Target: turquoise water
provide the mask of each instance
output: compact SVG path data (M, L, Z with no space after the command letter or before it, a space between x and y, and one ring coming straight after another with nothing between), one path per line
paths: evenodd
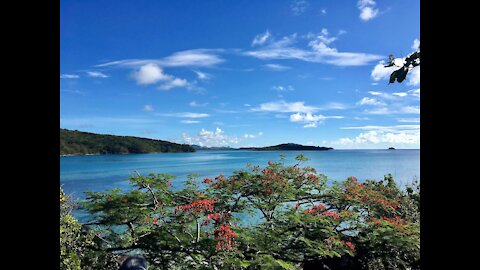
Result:
M286 154L288 163L293 163L296 155L303 154L310 159L305 164L316 168L318 172L326 175L331 180L343 180L350 176L356 176L360 182L366 179L383 179L384 174L391 173L401 186L416 179L420 181L420 150L342 150L320 151L250 151L246 150L220 151L209 151L204 150L191 153L169 153L147 154L84 156L60 157L60 182L67 194L71 194L76 198L84 198L83 191L103 191L114 188L129 189L128 177L136 170L142 174L155 173L168 173L177 176L172 182L174 187L180 187L188 174L195 173L199 174L201 180L205 177L214 177L220 174L230 175L235 170L246 168L247 163L264 166L269 160L277 162L280 158L280 154Z

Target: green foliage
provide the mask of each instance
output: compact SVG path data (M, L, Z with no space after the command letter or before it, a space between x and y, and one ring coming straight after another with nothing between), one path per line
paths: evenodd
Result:
M399 84L400 83L404 81L409 71L413 68L420 65L420 52L419 50L414 52L405 58L403 64L400 68L396 70L390 75L389 84L394 83L396 80ZM395 65L396 67L394 55L390 55L389 58L389 63L384 67L390 67Z
M60 129L60 155L74 155L97 154L118 154L139 153L162 152L195 152L195 149L189 145L185 145L159 140L126 136L118 136L97 134L77 131L73 131L65 129Z
M60 269L65 270L96 269L108 269L115 270L118 268L113 254L98 249L98 248L95 242L95 235L92 233L84 230L85 228L72 216L71 212L74 207L72 200L60 189Z
M164 174L136 175L129 178L133 188L129 191L89 192L82 206L92 217L91 223L83 225L85 230L101 234L101 241L95 241L97 249L108 254L115 252L141 252L148 261L151 269L299 269L313 265L321 269L416 269L419 261L419 205L420 191L416 182L404 191L399 189L390 174L381 181L369 180L361 184L353 177L327 186L327 177L317 173L314 168L301 166L307 159L303 156L298 156L296 165L284 166L284 157L278 162L269 162L266 167L248 165L246 169L236 171L230 176L219 175L213 179L206 178L199 182L196 175L190 175L182 190L172 190L170 182L174 176Z

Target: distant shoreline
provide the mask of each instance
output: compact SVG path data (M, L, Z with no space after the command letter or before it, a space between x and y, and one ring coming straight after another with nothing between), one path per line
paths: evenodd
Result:
M206 151L241 151L264 152L292 152L299 151L318 152L318 150L262 150L260 151L252 149L199 149L195 152L159 152L137 153L115 153L103 154L99 153L91 154L68 154L60 155L60 157L79 156L93 156L116 155L125 155L146 154L153 154L184 153L194 153ZM381 148L377 149L332 149L325 152L332 151L374 151L383 150L387 151L388 149ZM397 150L421 150L419 149L394 149Z

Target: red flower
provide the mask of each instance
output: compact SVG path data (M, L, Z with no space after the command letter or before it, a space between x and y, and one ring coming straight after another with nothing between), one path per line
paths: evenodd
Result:
M223 250L227 250L233 247L235 244L234 238L237 236L231 229L229 225L221 225L214 231L214 235L217 240L216 250L218 251Z
M213 200L207 199L203 199L201 200L195 201L189 204L180 206L178 207L182 210L189 213L196 214L201 213L207 211L213 211L215 201Z
M345 243L347 246L348 247L354 252L355 252L355 246L356 245L352 244L352 242L347 242Z
M154 225L155 224L158 222L158 218L154 218L153 221Z
M332 217L333 219L337 219L339 218L339 214L331 211L328 211L321 214L327 217Z
M210 183L214 181L210 178L206 178L202 181L205 183L209 184Z

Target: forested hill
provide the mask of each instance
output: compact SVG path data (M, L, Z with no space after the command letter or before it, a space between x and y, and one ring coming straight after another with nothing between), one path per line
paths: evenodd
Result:
M273 146L263 147L242 148L240 149L248 149L260 151L282 150L312 150L316 151L329 150L333 150L333 148L329 147L308 146L306 146L298 144L291 143L287 143L285 144L281 144Z
M118 154L141 153L164 152L195 152L195 150L192 146L179 144L166 141L127 136L119 136L98 134L64 129L60 129L60 155L75 155L98 154Z

